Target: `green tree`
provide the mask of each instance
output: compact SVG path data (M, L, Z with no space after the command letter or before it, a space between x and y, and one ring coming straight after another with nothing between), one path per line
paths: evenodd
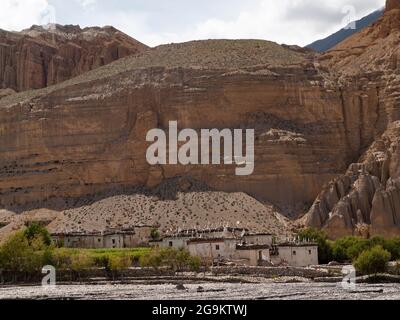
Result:
M369 239L369 241L370 247L372 248L376 246L380 246L384 247L386 242L385 238L384 238L380 236L376 236Z
M399 260L400 258L400 238L392 238L394 239L386 240L383 246L384 248L385 249L390 252L393 260Z
M301 231L298 235L301 240L308 240L316 242L318 245L318 247L319 263L324 264L328 263L333 260L332 259L332 249L330 241L329 241L325 232L313 228L309 228Z
M352 245L347 248L346 253L348 259L347 260L355 261L360 255L362 253L367 250L371 248L371 245L369 241L365 239L357 239Z
M350 236L352 237L346 237L336 240L332 245L333 259L339 262L346 262L353 261L358 258L359 255L364 251L370 248L369 241L361 238Z
M157 228L153 228L151 231L151 236L152 240L159 240L160 238L160 233L158 229Z
M32 239L31 244L23 232L18 232L12 236L1 246L0 253L0 268L11 271L32 272L40 271L42 267L50 261L52 252L50 247L46 247L43 243L41 237L36 237ZM40 251L36 249L40 247Z
M47 229L39 224L37 223L33 223L27 227L24 232L25 237L27 238L29 242L30 242L39 237L40 237L43 242L44 245L49 246L50 246L52 242L51 237Z
M363 274L375 274L386 271L388 262L391 260L391 254L381 246L376 246L371 249L367 250L360 254L355 263L355 267L357 271Z

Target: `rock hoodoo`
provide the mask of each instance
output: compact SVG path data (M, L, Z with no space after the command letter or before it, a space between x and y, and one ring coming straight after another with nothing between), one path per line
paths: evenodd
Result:
M374 143L367 148L358 162L351 165L346 173L326 185L305 218L305 225L326 229L331 237L335 238L350 234L361 235L399 236L400 232L400 177L399 172L400 164L399 160L400 114L400 39L400 10L391 10L400 7L400 1L388 1L388 6L384 15L377 23L348 39L322 57L322 63L328 65L338 73L341 83L352 86L356 80L364 83L365 88L374 83L378 91L378 99L377 108L373 111L362 108L363 117L375 114L374 135Z

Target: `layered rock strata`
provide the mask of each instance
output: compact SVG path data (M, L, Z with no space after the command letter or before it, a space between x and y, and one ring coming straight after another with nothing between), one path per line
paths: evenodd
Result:
M0 127L3 133L0 138L1 166L0 171L1 205L6 208L35 204L40 206L44 200L79 197L122 186L156 186L166 179L187 175L204 182L214 189L231 192L239 191L275 205L288 215L294 217L310 206L324 184L343 172L349 164L359 158L363 149L370 145L378 130L379 88L375 83L340 87L327 71L313 62L314 56L264 41L228 41L220 40L162 46L137 57L128 58L59 85L40 91L4 98L0 103ZM240 128L254 128L256 133L254 174L246 177L235 176L235 166L178 166L171 165L152 167L146 162L146 133L156 127L166 129L170 120L178 121L179 128L207 129Z
M0 89L12 89L16 91L22 91L41 88L65 81L76 76L124 57L144 51L147 47L112 27L98 28L88 28L82 29L78 26L70 26L50 25L46 27L35 26L21 32L9 32L0 30Z
M323 63L334 69L339 76L341 82L362 82L366 84L376 83L379 89L379 108L377 109L375 126L378 130L374 142L357 162L351 165L346 174L339 177L325 186L304 220L306 225L325 229L332 238L353 234L366 236L379 235L387 237L398 236L400 232L400 206L399 161L398 148L399 144L400 96L400 66L399 62L400 26L400 1L388 1L385 14L376 24L347 40L321 58Z
M277 210L292 218L306 212L301 224L326 229L332 238L350 234L395 236L399 234L400 191L398 155L400 83L400 8L397 1L388 1L387 11L378 22L350 38L322 56L295 47L281 46L265 41L229 41L223 40L201 41L161 46L97 69L45 89L9 95L0 100L0 208L16 211L45 207L64 209L74 207L81 200L103 192L133 187L152 189L174 178L187 177L205 184L211 189L226 192L244 192L260 201L273 205L266 215ZM237 177L234 165L174 165L150 166L146 159L146 133L153 128L167 129L170 121L177 121L180 129L255 129L255 171L251 176ZM91 208L80 211L83 221Z

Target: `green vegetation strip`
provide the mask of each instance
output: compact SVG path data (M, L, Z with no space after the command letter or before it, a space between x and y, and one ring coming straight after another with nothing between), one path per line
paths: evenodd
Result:
M45 228L34 224L24 230L13 235L0 247L0 271L31 274L36 273L40 273L43 266L48 265L54 266L58 270L67 270L78 273L93 269L103 268L106 272L116 273L125 271L132 267L148 267L156 269L163 267L167 267L172 270L192 271L200 269L200 259L190 256L189 252L182 250L150 248L116 249L90 249L58 248L53 246L50 236Z
M0 271L31 274L40 273L43 266L52 265L58 270L65 270L77 273L100 268L114 275L134 267L144 267L156 269L165 268L174 271L199 271L202 262L200 258L191 256L188 251L169 248L97 249L82 249L58 248L53 245L48 231L39 225L33 224L23 231L16 233L0 246ZM360 273L365 275L383 273L388 271L388 261L400 260L400 238L388 239L377 237L366 239L354 237L347 237L334 241L329 240L324 232L312 229L306 229L299 233L300 239L318 242L320 263L322 264L334 261L341 263L352 263ZM400 263L396 263L395 274L400 274Z
M335 241L329 240L326 234L322 231L314 229L305 229L299 233L300 240L310 240L315 241L318 245L320 263L325 264L334 261L340 263L352 263L358 271L363 274L375 274L387 271L388 262L393 261L400 260L400 238L386 239L382 237L374 237L367 239L352 236L341 238ZM396 270L400 274L400 263L398 261Z

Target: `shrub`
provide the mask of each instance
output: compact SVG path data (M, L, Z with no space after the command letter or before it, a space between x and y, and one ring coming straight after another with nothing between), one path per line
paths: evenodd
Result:
M139 261L142 267L153 267L151 268L167 267L175 271L182 270L191 269L189 270L197 271L200 267L201 260L197 257L192 257L188 251L184 250L178 250L171 248L165 248L163 249L155 248L148 253L142 256Z
M71 269L72 270L77 272L86 270L91 268L94 267L94 259L86 252L82 251L74 255L71 255L70 267Z
M396 261L395 266L395 271L396 275L400 275L400 261Z
M375 274L386 271L388 262L391 260L391 254L381 246L376 246L371 249L367 250L360 254L355 263L355 267L357 271L363 274Z
M162 266L163 260L162 261L161 250L157 248L155 249L154 249L148 253L143 255L139 258L139 262L142 267L151 267L156 269Z
M109 257L108 265L108 269L111 271L121 271L129 269L132 265L132 261L130 257L127 255L123 255L125 256L115 256Z
M107 255L101 255L99 256L95 256L94 259L94 263L97 267L102 268L108 269L109 271L110 261L110 257Z
M51 265L58 269L69 269L71 265L71 253L73 253L69 250L65 249L60 248L62 249L58 249L54 250L52 257L52 261Z
M190 257L190 260L188 261L188 265L190 269L190 270L198 272L200 270L201 264L201 258L199 257Z

